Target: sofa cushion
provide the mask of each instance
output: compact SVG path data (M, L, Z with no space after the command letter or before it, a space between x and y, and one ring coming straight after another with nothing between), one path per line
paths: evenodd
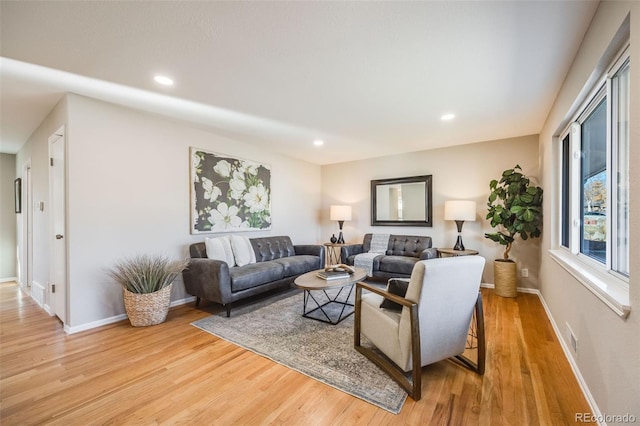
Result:
M381 259L382 259L386 256L384 255L378 255L373 259L372 268L374 272L379 270L380 266ZM347 258L345 263L348 265L355 265L355 258L358 254L353 254L355 255L352 255Z
M255 238L251 239L251 240L256 256L257 262L263 262L296 255L295 250L290 238L287 236L277 236L273 237Z
M233 267L236 264L229 237L225 236L223 237L209 238L205 238L205 243L207 258L223 261L227 263L229 267Z
M431 237L421 236L414 236L392 235L389 241L389 248L386 254L397 256L407 256L419 258L421 252L427 248L431 247Z
M397 273L407 275L411 275L414 266L420 259L416 257L402 256L383 256L380 260L379 266L378 270L381 271L391 273Z
M404 256L419 257L422 251L427 248L430 248L432 243L431 238L432 237L426 236L390 235L390 236L386 254L389 255ZM370 233L364 235L363 240L363 252L368 252L371 246L372 234Z
M298 255L294 256L280 258L273 261L281 264L284 268L284 276L287 277L303 274L313 270L318 269L318 257L309 255Z
M283 265L276 262L260 262L238 267L229 268L229 274L231 282L231 291L234 292L255 287L284 278L284 269Z
M231 245L235 259L235 263L239 266L243 266L257 262L256 261L256 256L249 238L243 236L231 235L230 237Z

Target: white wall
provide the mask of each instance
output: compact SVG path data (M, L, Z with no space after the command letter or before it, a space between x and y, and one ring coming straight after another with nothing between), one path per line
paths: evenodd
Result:
M0 281L12 279L16 279L17 275L16 239L17 225L17 220L21 215L15 213L14 204L14 181L17 176L16 171L16 155L2 153L0 156L0 195L1 199L0 206Z
M638 161L640 157L640 68L640 2L606 2L601 3L540 135L542 181L545 189L544 222L545 232L543 236L541 256L541 292L557 325L563 330L568 323L578 338L578 354L575 361L598 407L603 414L622 415L629 413L640 419L640 281L640 265L637 261L640 257L640 190L640 169ZM551 259L548 250L553 247L552 233L558 229L557 203L552 202L558 198L559 181L555 170L558 159L558 153L554 139L564 127L574 101L579 98L582 89L591 85L590 78L597 77L596 68L607 65L607 60L602 58L629 11L631 15L631 83L630 164L631 168L630 219L630 259L637 259L631 262L630 279L630 296L631 312L627 320L623 319L606 306L568 273Z
M463 240L466 248L478 250L488 260L483 277L484 282L493 283L492 259L502 258L503 247L485 238L483 233L494 231L485 219L490 180L499 178L504 170L519 164L535 183L539 168L538 137L533 135L522 137L469 144L461 146L423 151L366 160L322 166L322 239L327 242L332 234L337 232L337 223L329 221L329 205L334 204L347 204L353 206L353 220L344 223L344 234L346 242L361 242L364 234L368 232L432 236L434 247L451 247L455 244L457 233L455 222L444 220L444 201L452 199L476 200L477 204L476 222L465 222L463 229ZM433 206L433 227L371 227L370 180L405 177L432 174ZM519 287L537 287L537 272L539 265L539 239L524 241L518 239L509 256L517 262L519 268L529 268L529 278L519 278Z
M69 94L69 124L67 132L68 168L68 224L70 303L69 326L76 327L123 313L121 290L109 280L105 272L118 258L138 253L162 253L171 258L188 257L188 244L205 240L205 235L190 235L190 217L189 150L190 146L270 164L272 169L272 230L245 233L248 237L289 235L295 244L319 243L320 167L271 152L268 146L251 145L245 141L233 140L180 122ZM180 277L174 286L172 301L187 297Z

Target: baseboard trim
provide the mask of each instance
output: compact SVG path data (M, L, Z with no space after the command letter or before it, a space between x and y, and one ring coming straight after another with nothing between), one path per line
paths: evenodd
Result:
M31 297L36 303L40 308L45 308L45 287L39 283L33 280L31 287L30 294Z
M42 307L50 316L54 316L55 315L53 311L49 305L48 304L44 304Z
M64 331L68 334L72 334L88 330L102 326L107 325L127 319L129 317L125 314L120 314L114 316L96 321L75 326L70 326L64 325ZM195 301L196 298L193 296L173 301L170 302L170 307L173 307L186 304Z
M67 334L73 334L79 332L84 331L106 325L121 321L128 318L126 314L120 314L115 316L114 316L91 322L75 326L71 326L65 325L64 329Z
M21 291L25 292L30 298L31 296L31 287L22 283L23 282L17 281L17 284Z
M549 308L540 291L537 289L518 287L517 292L537 295L541 303L550 322L566 358L568 361L582 391L595 417L598 419L604 418L600 410L583 377L575 360L571 355L571 351L563 337L560 329L554 319ZM494 289L496 285L489 283L482 283L481 287L490 289ZM606 426L606 423L599 422L598 424Z
M17 277L10 277L6 278L0 278L0 283L13 282L18 282Z
M516 291L522 293L535 294L539 294L539 290L530 288L522 287L517 287ZM481 283L481 288L495 289L495 285L491 283Z
M170 307L173 307L190 303L190 302L194 302L196 299L196 297L194 296L189 296L189 297L170 302Z
M604 417L601 412L594 397L591 393L585 381L575 360L571 354L570 348L563 337L559 327L555 321L547 304L539 290L535 290L538 297L541 302L558 340L569 363L583 393L596 419L603 419ZM598 421L599 425L607 425L605 423Z

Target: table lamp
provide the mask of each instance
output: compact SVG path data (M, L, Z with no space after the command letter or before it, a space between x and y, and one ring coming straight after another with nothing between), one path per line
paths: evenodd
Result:
M338 221L340 233L337 241L338 244L344 244L344 240L342 230L344 221L350 221L352 218L352 210L351 206L341 205L331 205L330 208L330 220Z
M462 240L461 233L464 221L476 221L476 201L457 200L445 201L444 214L444 220L453 220L456 222L458 233L457 241L453 249L461 251L465 250Z

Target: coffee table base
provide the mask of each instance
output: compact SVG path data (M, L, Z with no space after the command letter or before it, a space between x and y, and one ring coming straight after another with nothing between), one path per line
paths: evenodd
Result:
M353 290L354 284L346 287L342 287L333 297L328 294L326 290L304 290L304 298L303 317L312 319L330 324L335 325L354 313L354 304L348 302ZM335 304L341 307L338 317L334 320L326 309L324 308ZM318 292L322 291L327 300L327 301L321 304L311 292ZM344 291L348 287L349 289L345 297L340 298ZM317 316L313 316L309 314L319 311L322 315Z

